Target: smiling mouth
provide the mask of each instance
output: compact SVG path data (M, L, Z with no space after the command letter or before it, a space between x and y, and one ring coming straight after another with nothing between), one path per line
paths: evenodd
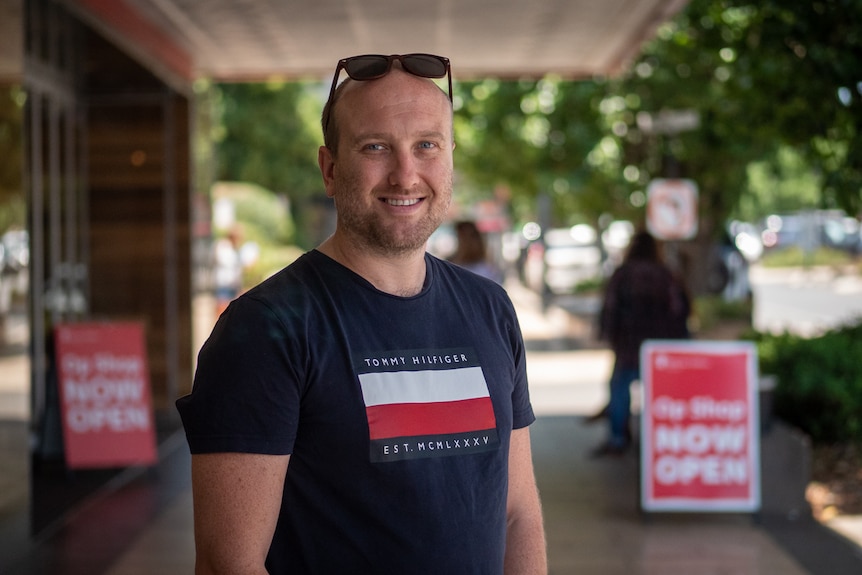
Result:
M392 206L411 206L416 204L420 202L421 200L417 198L407 199L393 199L390 198L383 200L388 204Z

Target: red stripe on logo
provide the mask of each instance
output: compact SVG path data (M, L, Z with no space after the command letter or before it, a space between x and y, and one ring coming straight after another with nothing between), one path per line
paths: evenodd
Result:
M473 399L449 402L417 403L406 403L371 406L366 408L371 440L399 437L457 433L494 428L496 424L492 403L489 397L482 397Z

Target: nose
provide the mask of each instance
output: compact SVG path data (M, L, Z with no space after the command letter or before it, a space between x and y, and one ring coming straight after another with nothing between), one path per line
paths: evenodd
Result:
M392 154L392 162L389 174L389 184L394 187L399 187L403 189L411 189L417 182L419 178L417 160L411 152L407 151L398 151Z

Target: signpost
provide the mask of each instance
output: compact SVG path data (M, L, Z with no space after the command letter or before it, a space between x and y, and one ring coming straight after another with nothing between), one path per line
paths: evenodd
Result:
M641 428L641 506L646 511L717 511L756 512L760 507L759 420L756 349L752 342L666 341L652 340L644 343L641 349L643 401Z
M55 336L59 391L66 462L69 468L94 468L152 464L157 461L155 430L145 349L143 328L139 323L87 323L65 324L56 327Z

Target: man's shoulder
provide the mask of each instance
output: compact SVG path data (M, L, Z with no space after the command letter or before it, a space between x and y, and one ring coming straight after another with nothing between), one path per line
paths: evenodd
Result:
M292 262L267 277L241 295L238 299L249 303L254 302L263 303L270 307L288 304L295 304L305 299L313 298L321 290L321 286L325 281L321 276L320 267L326 263L321 261L312 250L300 256Z
M262 293L281 290L285 284L310 281L309 279L317 277L329 261L327 257L315 250L311 250L302 254L294 260L270 275L249 290L248 293Z

